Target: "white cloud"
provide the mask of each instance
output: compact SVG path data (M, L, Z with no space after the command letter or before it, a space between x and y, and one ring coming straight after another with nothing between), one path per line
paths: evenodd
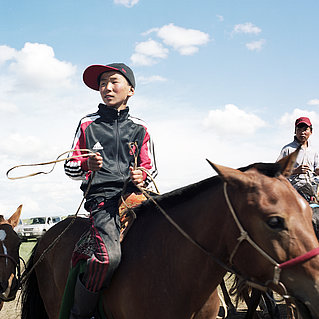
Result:
M146 31L141 34L142 36L146 36L154 32L158 32L160 28L152 28Z
M253 51L260 51L263 47L266 42L267 41L263 39L259 39L261 40L250 42L251 43L246 43L246 48L247 46L248 50Z
M306 103L309 105L315 106L319 105L319 99L313 99L311 100L310 100Z
M157 58L166 58L168 54L168 49L166 48L160 43L151 39L150 39L147 41L138 43L135 48L135 52L145 55L150 56Z
M11 52L10 61L8 67L8 71L11 76L15 78L17 86L22 86L31 90L37 90L43 88L51 88L67 86L70 87L71 83L71 77L76 73L76 67L70 63L58 60L55 56L52 47L45 44L31 43L27 42L20 51L10 50L10 48L5 49L8 57Z
M16 113L18 110L17 106L14 103L0 99L0 111L4 113Z
M156 63L157 63L157 61L151 57L149 56L137 53L133 53L130 59L133 65L148 66L150 66Z
M216 15L216 16L220 22L223 22L224 21L224 17L221 15Z
M114 2L115 4L124 5L124 6L129 8L134 6L135 5L140 1L138 0L114 0Z
M219 109L209 111L208 117L204 119L203 124L205 128L209 129L213 129L218 134L225 134L229 135L233 134L240 135L247 135L255 133L259 128L266 126L265 122L253 113L248 113L240 109L235 105L231 104L227 104L223 110Z
M23 135L25 134L14 133L8 136L0 141L0 148L8 155L14 155L18 151L20 155L26 157L26 158L39 152L39 150L46 148L46 144L40 135L39 137Z
M135 51L131 57L131 60L133 64L138 65L151 65L157 63L159 59L163 59L167 58L169 50L166 48L160 43L151 39L148 40L143 42L141 42L137 43L135 47Z
M258 27L249 22L243 24L239 24L235 25L233 29L233 33L237 33L252 34L259 34L262 30Z
M137 82L143 84L147 84L155 82L166 82L167 80L167 79L161 76L157 75L155 75L148 77L142 76L138 76L137 78Z
M319 127L319 116L316 112L312 111L304 110L297 108L295 108L292 112L286 113L282 116L279 120L280 125L286 126L290 126L294 127L295 120L300 117L309 117L313 125Z
M181 54L184 55L191 55L195 53L199 50L198 47L205 44L209 42L210 39L209 34L198 30L190 29L186 29L175 25L172 23L162 27L158 29L157 34L163 41L167 45L171 46Z
M198 30L182 28L171 23L160 28L152 28L141 34L144 36L154 33L162 40L164 44L171 47L182 55L192 55L199 51L198 47L207 43L211 40L208 34ZM147 41L137 43L135 50L131 57L132 64L141 65L150 66L160 61L158 60L167 58L169 51L162 43L150 39Z
M0 66L7 61L12 59L16 57L17 51L15 49L5 45L1 45L0 48Z

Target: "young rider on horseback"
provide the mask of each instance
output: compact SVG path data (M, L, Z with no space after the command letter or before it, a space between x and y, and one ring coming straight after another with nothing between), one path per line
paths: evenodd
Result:
M130 116L127 100L135 94L135 79L132 70L123 63L115 63L107 65L92 65L85 70L83 76L84 83L91 89L99 91L104 104L99 104L99 110L95 113L86 116L80 121L73 144L73 155L81 155L81 149L89 149L96 153L89 157L80 157L65 162L65 172L70 178L82 180L81 188L85 193L91 179L94 175L86 198L85 209L90 212L91 227L90 234L95 239L96 245L95 251L88 258L86 262L86 270L82 277L78 277L75 289L74 304L69 318L91 318L94 314L98 299L99 291L108 286L113 273L119 264L121 256L120 237L120 220L118 211L120 196L127 179L132 181L127 185L127 193L132 192L135 186L147 186L151 180L144 171L138 168L146 169L154 178L157 174L153 146L146 124L140 119Z
M310 192L316 195L317 191L317 187L318 181L316 180L316 176L319 175L319 159L318 154L310 145L308 140L312 133L312 123L308 117L299 117L295 122L295 134L294 141L287 145L283 147L277 161L293 152L301 145L301 148L297 157L292 174L289 178L289 180L291 183L301 195L305 197L307 201L310 201L312 196L306 190L310 188Z

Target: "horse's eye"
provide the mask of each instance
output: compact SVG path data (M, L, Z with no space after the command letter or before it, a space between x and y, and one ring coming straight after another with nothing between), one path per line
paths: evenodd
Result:
M285 221L284 219L280 217L274 216L275 217L270 217L267 221L268 226L273 229L276 230L281 230L285 229Z

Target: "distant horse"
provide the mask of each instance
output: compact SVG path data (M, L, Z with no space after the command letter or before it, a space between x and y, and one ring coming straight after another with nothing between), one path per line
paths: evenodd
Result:
M202 319L212 318L211 313L206 316L200 312L206 302L216 290L228 270L262 287L270 287L283 295L289 295L305 317L319 318L319 271L318 242L312 227L311 216L311 209L281 173L291 169L296 155L291 154L279 163L273 164L258 163L239 170L229 168L210 163L219 175L149 200L134 209L137 218L122 244L122 261L114 275L110 287L102 293L103 309L114 319L190 319L199 314ZM41 255L51 242L67 227L71 219L67 219L53 227L42 237L32 254L25 272L26 281L23 288L22 309L22 319L57 319L70 265L71 256L76 242L89 225L87 220L78 218L52 249ZM39 258L44 258L34 269L33 267Z
M21 204L17 209L15 213L7 220L0 214L0 310L2 309L3 303L15 299L16 294L20 284L20 266L19 249L21 242L20 238L17 234L13 229L18 224L22 208Z

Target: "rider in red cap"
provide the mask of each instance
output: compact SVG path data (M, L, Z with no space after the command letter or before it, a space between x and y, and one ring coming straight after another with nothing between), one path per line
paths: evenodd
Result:
M295 122L295 132L294 141L288 144L283 147L277 161L293 152L301 145L301 148L297 157L292 174L289 178L289 180L294 187L309 201L310 200L304 192L303 190L306 184L310 185L314 188L317 189L317 182L315 179L316 175L319 175L319 159L318 154L312 147L309 142L309 139L312 133L312 123L308 117L299 117Z

